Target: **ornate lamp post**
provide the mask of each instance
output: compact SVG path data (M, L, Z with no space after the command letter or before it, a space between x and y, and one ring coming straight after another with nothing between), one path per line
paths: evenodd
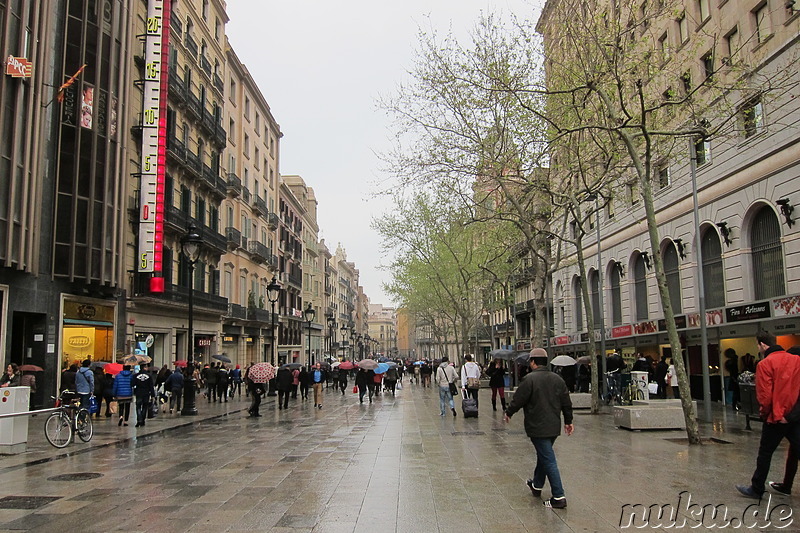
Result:
M276 366L277 360L277 350L278 336L276 330L276 303L278 302L282 290L275 277L273 277L267 288L267 297L271 305L272 339L272 346L271 363ZM276 396L275 387L275 379L273 378L269 383L269 389L268 396Z
M343 345L347 337L347 332L349 328L348 328L347 324L343 324L340 329L342 333L342 343ZM343 352L343 357L347 358L346 357L346 347L342 346Z
M329 357L334 358L333 349L333 336L335 325L336 327L335 317L332 312L331 312L326 315L326 319L328 327L328 353Z
M350 340L351 338L351 351L353 360L355 360L356 353L355 352L355 347L357 336L358 336L353 325L351 325Z
M195 396L195 380L193 379L194 365L193 357L194 353L193 311L193 276L195 265L198 260L203 241L194 223L190 223L186 234L181 240L181 250L188 263L188 328L187 351L187 365L185 371L186 384L183 388L183 405L180 415L197 415Z
M311 323L313 322L316 313L312 306L311 302L307 302L309 303L304 311L304 315L307 325L307 336L308 356L307 360L309 364L313 364L311 353Z

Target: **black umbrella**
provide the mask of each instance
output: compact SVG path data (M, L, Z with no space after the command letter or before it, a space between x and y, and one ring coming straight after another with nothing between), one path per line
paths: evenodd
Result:
M231 363L232 361L229 357L223 354L217 354L212 356L212 358L226 363Z
M299 363L288 363L280 366L280 370L285 368L290 370L299 369L303 366Z
M526 351L521 352L516 352L515 363L521 365L525 366L529 364L530 358L530 352Z
M495 349L490 352L489 355L492 358L497 358L501 359L508 360L512 359L517 352L513 350L505 349Z

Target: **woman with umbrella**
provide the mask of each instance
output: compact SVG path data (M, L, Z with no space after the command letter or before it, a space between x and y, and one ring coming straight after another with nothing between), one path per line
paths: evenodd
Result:
M490 367L486 370L486 374L490 376L489 385L492 392L492 398L491 398L493 409L496 412L496 396L499 394L503 411L506 409L506 403L504 390L505 388L505 376L506 372L501 359L495 358Z
M355 382L358 389L360 403L363 404L363 400L365 393L369 392L369 403L372 403L373 389L374 386L373 381L373 377L369 375L373 371L368 371L364 368L360 368L356 375Z

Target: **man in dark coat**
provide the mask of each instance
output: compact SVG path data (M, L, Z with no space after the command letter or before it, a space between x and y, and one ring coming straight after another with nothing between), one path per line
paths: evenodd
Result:
M288 408L288 404L289 396L292 390L293 376L291 370L286 366L281 366L277 372L278 406L279 410Z
M155 392L154 381L148 369L147 364L143 364L139 373L135 375L132 381L134 395L136 399L136 410L137 420L136 427L141 427L145 426L148 413L150 409L150 404L155 398Z
M525 429L536 450L537 462L532 479L527 480L527 484L535 497L540 497L546 478L550 482L552 497L544 502L546 506L556 508L565 508L567 503L553 447L554 442L561 432L561 417L563 413L565 434L571 435L574 429L572 422L573 417L571 399L566 385L561 377L547 369L547 352L541 348L536 348L531 351L530 365L531 371L523 380L515 392L504 418L507 423L511 416L519 410L523 408Z

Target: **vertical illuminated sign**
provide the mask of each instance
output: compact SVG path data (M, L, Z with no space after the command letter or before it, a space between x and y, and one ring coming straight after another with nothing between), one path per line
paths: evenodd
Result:
M149 0L146 23L145 68L143 92L141 173L140 177L139 260L138 271L152 273L150 292L163 292L164 286L162 274L163 266L164 196L165 192L167 91L169 58L168 54L169 34L170 0Z

